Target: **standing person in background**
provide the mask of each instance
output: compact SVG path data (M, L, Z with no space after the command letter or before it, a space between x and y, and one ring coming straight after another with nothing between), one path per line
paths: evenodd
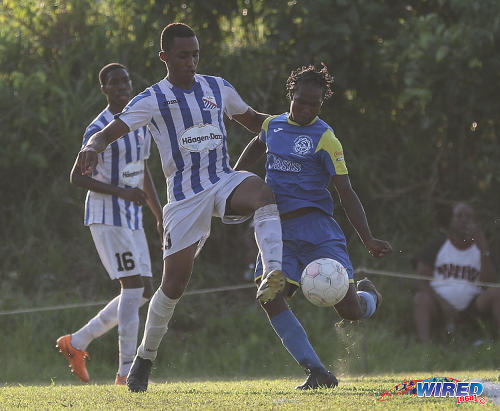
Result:
M428 343L431 339L431 332L433 324L440 321L446 326L448 332L454 332L457 323L468 313L475 317L490 314L494 318L497 334L500 330L500 288L482 288L477 285L477 281L486 282L495 282L495 270L486 238L478 226L473 208L465 202L459 202L452 208L452 215L445 233L441 233L424 247L415 258L417 274L433 280L421 280L414 298L414 314L417 337L422 343Z
M172 23L164 28L161 35L161 49L159 56L169 70L167 76L135 97L107 127L93 135L79 154L79 164L83 174L93 173L100 154L108 145L125 133L148 125L159 149L168 189L168 202L163 211L164 231L164 268L161 286L150 301L143 339L127 379L128 388L134 392L146 391L152 365L175 308L189 281L195 257L209 235L212 216L218 216L226 223L236 223L244 221L253 215L256 241L263 260L263 279L256 295L262 301L272 300L284 288L285 280L281 270L282 248L280 217L272 191L258 176L248 172L237 172L230 168L227 147L227 136L224 124L224 113L253 132L258 131L267 115L255 111L244 102L231 84L221 78L196 73L200 53L198 40L193 30L184 23Z
M70 181L74 184L89 190L86 197L84 224L89 227L97 250L103 264L112 280L119 279L122 291L83 327L74 333L58 338L56 346L67 358L72 372L85 383L90 380L84 359L89 358L86 348L91 342L118 324L119 344L119 365L115 380L115 384L124 385L135 354L139 324L139 308L151 297L153 290L150 255L142 221L142 206L147 203L156 219L158 232L162 236L162 209L146 161L150 154L151 136L146 127L141 127L134 132L126 133L99 155L94 172L90 175L82 175L77 161L71 172ZM113 120L114 115L121 112L131 97L132 86L127 67L118 63L112 63L103 67L99 74L102 93L106 96L108 105L87 128L83 138L83 148L87 145L91 136L102 129Z
M314 260L327 257L337 260L346 268L351 283L346 295L335 307L341 317L348 320L355 320L371 317L382 301L382 297L371 281L365 278L354 285L352 265L348 254L345 236L333 216L333 200L328 188L331 181L338 194L345 212L371 256L380 257L387 255L392 249L388 242L374 238L370 230L362 204L351 185L344 159L343 150L331 127L318 117L323 103L333 94L331 88L333 80L324 64L319 72L311 65L298 68L290 74L286 86L290 103L290 112L268 117L264 122L260 134L251 140L241 155L235 167L236 170L247 170L266 152L266 182L273 189L282 221L283 255L283 268L287 282L283 292L273 300L261 304L272 326L286 348L297 362L304 367L309 375L305 382L296 388L306 390L321 387L335 387L338 383L336 377L327 370L311 345L304 329L287 304L286 299L292 296L300 285L300 278L304 267ZM262 275L262 266L259 255L255 272L255 280L259 282Z

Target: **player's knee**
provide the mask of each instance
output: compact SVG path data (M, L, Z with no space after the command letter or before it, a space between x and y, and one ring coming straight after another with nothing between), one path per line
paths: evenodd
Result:
M143 277L144 288L143 297L148 300L153 296L154 292L152 280L150 277Z
M179 276L173 276L162 282L161 287L164 294L168 297L174 299L180 298L183 294L189 280L189 277Z
M433 299L431 295L427 292L423 291L418 291L415 295L413 301L414 302L414 306L420 308L431 307L433 304Z
M270 204L275 204L276 202L274 194L271 188L266 184L262 181L259 188L255 194L256 194L255 198L256 204L256 209Z

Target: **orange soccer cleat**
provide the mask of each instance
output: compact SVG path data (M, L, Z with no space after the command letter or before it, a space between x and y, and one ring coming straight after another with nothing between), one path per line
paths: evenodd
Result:
M84 382L89 382L89 375L86 368L85 359L90 359L88 352L80 350L75 349L71 344L71 336L69 333L68 335L62 336L57 340L56 346L63 355L67 358L69 362L69 366L72 372L80 379Z
M115 385L126 385L126 380L127 376L120 376L117 372L115 380Z

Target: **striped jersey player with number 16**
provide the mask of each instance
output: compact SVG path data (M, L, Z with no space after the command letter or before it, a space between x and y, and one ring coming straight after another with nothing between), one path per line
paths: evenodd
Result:
M160 237L162 233L162 210L146 161L150 154L151 136L147 128L143 127L122 137L109 146L99 157L98 163L91 177L82 175L77 161L71 170L71 183L89 190L86 198L84 224L89 227L99 256L111 279L119 279L122 291L84 326L74 333L62 336L57 341L57 348L67 357L72 373L85 382L90 381L85 361L88 356L87 347L92 341L118 325L119 347L119 366L115 380L115 384L124 385L136 351L139 326L139 308L153 295L153 288L150 257L142 220L142 205L147 203L155 216ZM86 129L83 139L83 148L88 142L90 137L109 123L115 114L121 112L131 98L132 86L127 68L119 63L110 63L102 68L99 74L101 89L109 104Z
M256 240L263 262L263 278L256 295L262 301L272 300L285 287L285 279L281 270L282 246L280 218L272 191L255 173L237 172L230 168L223 114L234 119L251 131L258 132L267 115L255 111L244 102L233 87L223 78L196 74L199 57L199 45L196 35L190 27L182 23L172 23L162 30L159 58L166 64L168 71L167 77L138 94L107 127L91 137L87 145L79 154L79 163L83 174L91 173L97 162L98 154L121 135L147 125L159 149L168 189L168 201L163 210L164 240L164 266L162 284L150 301L143 339L127 379L128 388L134 392L146 391L151 368L163 335L167 332L168 323L191 275L194 259L209 234L212 215L218 216L226 223L243 222L253 214Z

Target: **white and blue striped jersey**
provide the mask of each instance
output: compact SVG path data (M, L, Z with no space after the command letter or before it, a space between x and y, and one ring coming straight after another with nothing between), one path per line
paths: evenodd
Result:
M91 177L103 183L124 187L137 187L143 189L144 181L144 161L150 156L151 135L145 126L123 136L108 146L103 152L98 155L98 163ZM143 228L142 221L142 206L136 204L113 195L88 191L85 204L85 212L84 221L85 225L95 224L103 224L123 227L135 230ZM106 107L92 122L87 128L84 134L82 148L86 146L90 137L97 132L103 129L107 124L113 120L114 115Z
M173 85L166 78L151 86L131 100L121 113L116 116L126 123L132 131L147 125L159 149L163 169L167 182L167 197L169 203L189 198L203 191L219 181L222 174L234 172L229 164L229 156L227 150L227 135L223 119L224 112L231 119L233 115L245 113L249 108L230 83L219 77L196 74L193 87L187 91Z

